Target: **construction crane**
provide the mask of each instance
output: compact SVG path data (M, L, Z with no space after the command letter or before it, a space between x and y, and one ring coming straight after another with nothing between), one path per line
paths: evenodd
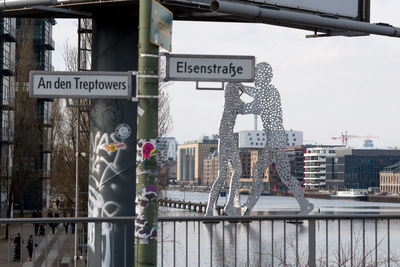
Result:
M348 141L349 139L358 138L370 139L375 138L379 138L376 136L363 136L349 135L346 130L344 134L342 131L341 136L337 137L331 137L332 140L341 140L342 144L342 145L347 147Z

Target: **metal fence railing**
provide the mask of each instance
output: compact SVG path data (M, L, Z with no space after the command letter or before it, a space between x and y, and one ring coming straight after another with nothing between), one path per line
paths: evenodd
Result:
M400 245L397 241L400 233L400 215L374 215L328 215L299 217L282 215L237 217L167 217L159 218L159 266L391 266L400 266Z
M214 217L195 216L189 217L158 217L158 266L396 266L400 265L400 243L397 239L400 235L400 215L384 215L368 214L366 215L313 215L304 217L289 215L280 215L233 217L222 216ZM111 255L107 260L103 257L105 252L114 251L115 242L126 244L123 250L124 259L133 254L133 248L126 247L127 241L130 237L126 234L121 242L113 235L113 229L122 226L124 233L131 233L127 229L133 229L134 217L115 217L111 218L42 218L28 219L0 219L4 235L5 225L10 225L5 247L0 250L0 266L74 266L74 239L73 230L78 231L79 245L76 255L77 266L87 266L87 230L94 231L92 235L99 237L93 247L100 266L114 266L115 256ZM19 242L20 255L18 258L18 244L13 244L18 232L22 238ZM33 244L32 261L29 261L28 241ZM39 226L35 236L35 225ZM56 228L53 235L52 227ZM32 241L28 240L32 234Z

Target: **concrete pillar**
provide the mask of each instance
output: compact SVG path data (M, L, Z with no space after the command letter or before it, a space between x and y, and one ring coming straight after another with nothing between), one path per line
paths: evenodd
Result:
M89 181L89 217L107 217L130 216L135 216L136 156L136 147L137 103L126 100L103 99L94 101L90 114L90 158ZM93 56L92 69L96 71L132 71L138 69L138 10L134 8L117 8L100 9L94 12L93 23ZM101 266L134 266L134 224L119 224L111 225L103 223L101 229ZM98 267L94 245L96 243L93 223L88 226L88 266ZM122 125L131 130L129 138L121 139L116 134L117 126ZM105 149L105 145L113 143L117 142L122 145L114 151L110 152Z

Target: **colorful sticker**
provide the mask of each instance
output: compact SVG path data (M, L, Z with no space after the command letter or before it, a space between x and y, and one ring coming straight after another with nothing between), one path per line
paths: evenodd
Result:
M148 159L157 155L158 147L156 143L156 140L152 139L143 139L138 141L137 154L137 161L141 162L144 160Z
M146 215L144 214L144 210L148 205L151 201L155 201L157 198L157 186L147 186L141 190L139 190L138 195L136 199L136 210L137 218L135 222L135 237L139 239L149 240L150 239L157 239L157 226L155 225L151 226L148 222Z
M114 152L120 149L125 149L126 147L127 146L123 143L117 141L115 142L114 142L110 144L106 144L105 147L108 152Z

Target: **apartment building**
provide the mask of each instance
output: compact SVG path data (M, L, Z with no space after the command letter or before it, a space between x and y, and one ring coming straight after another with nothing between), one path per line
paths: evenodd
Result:
M316 189L314 190L324 189L326 185L326 157L335 155L336 148L329 146L320 146L318 147L306 148L306 152L304 155L304 187L307 189Z

